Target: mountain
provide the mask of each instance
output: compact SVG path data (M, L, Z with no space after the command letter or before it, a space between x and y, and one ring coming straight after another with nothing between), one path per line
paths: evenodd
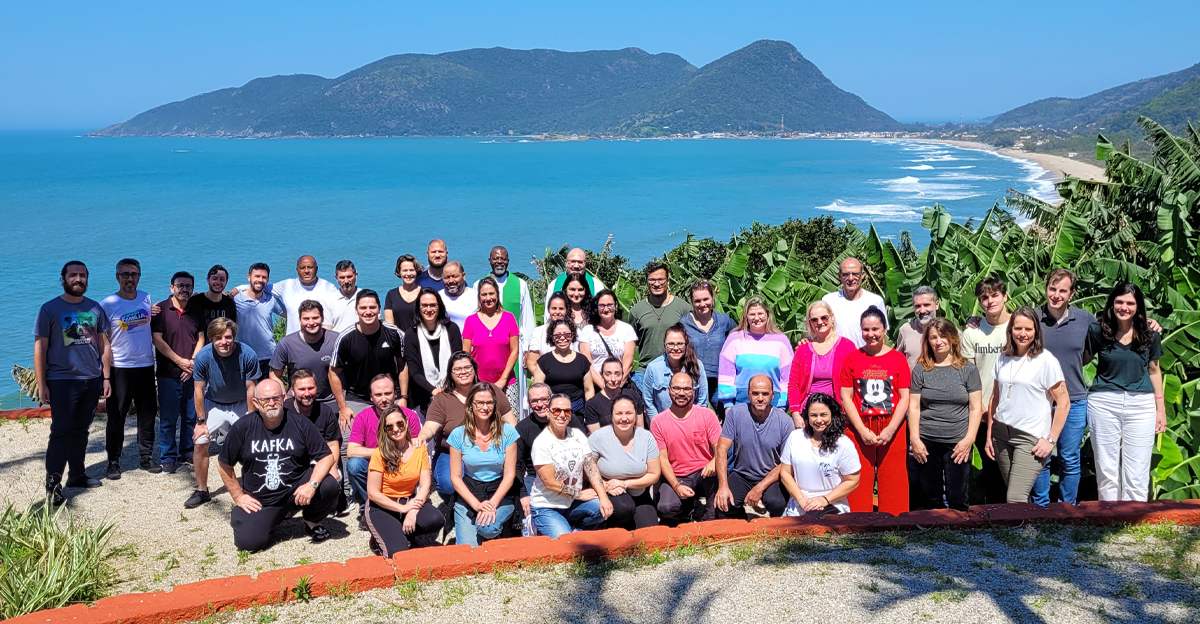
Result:
M309 74L254 79L242 87L223 89L154 108L127 121L90 133L95 136L220 136L249 137L334 136L431 136L560 133L649 133L697 131L778 130L780 113L788 130L800 131L897 129L902 125L834 84L786 42L760 41L698 69L674 53L650 54L634 47L612 51L565 52L550 50L473 49L435 55L405 54L388 57L332 79Z
M991 124L996 128L1020 127L1025 128L1038 127L1061 130L1083 129L1088 125L1098 124L1105 119L1144 105L1188 84L1200 76L1200 62L1190 68L1157 77L1149 78L1105 90L1083 98L1047 98L1013 109L998 116Z

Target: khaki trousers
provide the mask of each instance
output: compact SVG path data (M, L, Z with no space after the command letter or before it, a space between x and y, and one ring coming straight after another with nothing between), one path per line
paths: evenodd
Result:
M1042 471L1048 465L1049 457L1039 458L1033 455L1032 450L1040 438L997 421L994 421L992 427L992 440L997 462L1002 476L1007 487L1007 503L1021 503L1030 502L1030 495L1035 482Z

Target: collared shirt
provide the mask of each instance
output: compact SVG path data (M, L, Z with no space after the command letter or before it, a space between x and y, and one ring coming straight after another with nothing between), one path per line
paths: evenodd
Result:
M728 336L736 327L736 323L728 316L719 312L712 312L713 320L708 332L698 327L692 313L685 314L680 320L687 330L694 352L705 368L706 376L710 378L717 378L720 359L720 352Z
M666 360L666 355L661 355L649 363L645 369L641 387L642 396L646 404L646 422L649 423L659 412L669 409L672 403L669 391L670 381L674 374ZM695 379L695 404L705 406L709 403L707 378Z
M1066 314L1060 322L1051 315L1048 305L1039 307L1044 347L1054 355L1061 367L1066 387L1071 401L1086 399L1088 391L1083 374L1083 356L1088 327L1097 320L1095 316L1087 311L1070 305Z

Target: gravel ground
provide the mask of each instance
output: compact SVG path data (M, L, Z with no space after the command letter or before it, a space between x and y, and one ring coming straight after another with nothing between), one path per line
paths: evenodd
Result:
M320 545L312 543L303 530L303 522L298 516L287 521L274 531L275 543L261 553L239 553L234 549L229 517L233 505L220 480L214 458L208 478L214 501L193 510L182 507L196 485L192 471L181 469L175 474L151 474L138 469L135 428L127 425L122 463L124 473L119 481L104 480L104 486L92 490L64 489L71 512L91 522L110 521L116 526L110 545L114 548L111 559L121 578L113 593L167 589L175 585L207 579L249 573L314 562L339 561L372 555L368 547L369 534L358 529L356 516L326 519L324 524L333 537ZM0 504L24 506L44 497L44 454L49 432L49 420L33 419L25 421L0 421ZM87 457L88 475L102 479L107 466L104 448L104 419L99 417L91 429Z
M293 622L342 624L348 612L365 621L550 622L740 621L987 622L1197 622L1200 618L1200 529L1163 526L1109 529L1043 526L981 531L866 535L687 548L666 553L649 553L607 564L564 564L437 582L408 582L391 589L209 616L204 624ZM192 474L149 474L138 469L133 429L128 427L123 479L93 490L67 490L69 508L85 520L115 522L110 559L122 577L114 593L163 589L187 582L303 564L368 556L367 535L346 519L326 519L334 539L314 545L304 535L299 517L284 523L268 551L240 556L233 548L228 518L232 503L221 488L213 502L193 511L181 507L194 486ZM48 421L0 423L0 502L24 506L43 497L43 458ZM93 425L88 453L89 475L104 474L103 421Z

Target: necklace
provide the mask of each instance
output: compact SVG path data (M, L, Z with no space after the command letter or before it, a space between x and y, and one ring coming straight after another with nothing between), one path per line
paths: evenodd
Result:
M1013 389L1017 378L1017 375L1026 362L1029 360L1028 356L1022 356L1016 365L1015 364L1010 378L1008 390L1005 398L1011 398Z

